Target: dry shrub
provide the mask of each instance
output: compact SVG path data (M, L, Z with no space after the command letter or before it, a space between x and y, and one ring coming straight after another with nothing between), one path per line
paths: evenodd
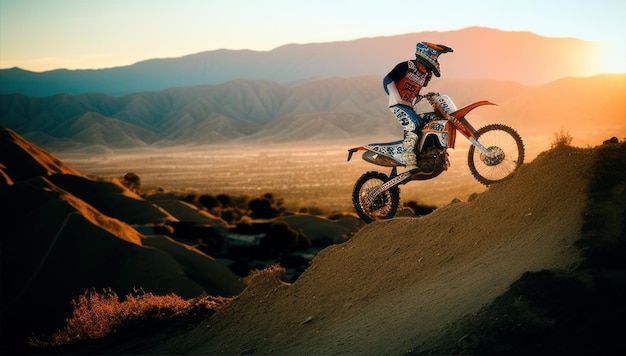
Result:
M570 146L573 139L568 130L566 133L562 128L559 133L554 133L553 135L553 139L551 143L551 148L554 149L559 147Z
M257 270L253 270L250 275L245 278L244 281L246 285L251 285L258 282L265 281L278 280L285 271L284 267L283 267L278 264L274 264L265 269Z
M77 299L72 301L73 311L72 317L68 319L65 328L53 333L51 337L44 340L33 338L29 340L31 345L37 347L56 347L83 340L98 339L114 334L130 330L135 325L149 322L178 319L190 316L208 316L228 299L223 298L204 296L189 300L185 300L174 294L161 296L139 290L135 291L135 294L127 295L125 300L121 301L113 290L105 288L101 294L91 288Z
M248 276L244 278L244 282L248 287L246 292L256 292L266 290L271 290L278 286L286 285L281 279L283 278L286 271L280 264L274 264L267 268L260 270L253 270Z

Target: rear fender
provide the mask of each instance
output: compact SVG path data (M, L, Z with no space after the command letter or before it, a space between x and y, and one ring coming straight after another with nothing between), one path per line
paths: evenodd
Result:
M348 154L347 161L350 161L354 153L355 153L360 150L366 150L366 148L362 146L357 146L359 147L356 147L348 149Z

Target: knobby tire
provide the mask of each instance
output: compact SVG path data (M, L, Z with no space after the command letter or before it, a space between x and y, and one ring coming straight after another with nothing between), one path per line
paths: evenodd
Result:
M390 178L382 172L371 171L363 174L356 182L352 193L352 199L354 207L357 213L367 224L379 219L389 219L394 217L399 206L400 194L400 188L396 186L382 193L369 206L367 196L369 191L387 182Z
M500 124L492 124L481 128L475 132L475 137L483 146L489 150L498 150L501 154L499 158L491 160L485 157L481 151L474 146L470 146L468 153L468 162L469 168L473 176L481 183L487 186L507 179L523 164L525 150L521 136L512 128L508 126Z

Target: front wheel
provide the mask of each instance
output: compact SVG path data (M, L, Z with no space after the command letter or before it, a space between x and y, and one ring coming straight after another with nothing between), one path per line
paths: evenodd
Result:
M371 171L362 175L355 184L352 194L352 199L354 207L358 215L367 223L371 222L378 219L389 219L394 217L399 205L399 187L396 186L384 192L377 196L375 196L376 189L389 180L388 176L379 172Z
M475 139L489 151L490 155L486 155L473 145L469 147L468 156L468 165L473 176L481 183L487 186L493 183L501 181L507 178L522 165L524 158L524 146L520 136L513 128L500 124L492 124L481 128L475 132Z

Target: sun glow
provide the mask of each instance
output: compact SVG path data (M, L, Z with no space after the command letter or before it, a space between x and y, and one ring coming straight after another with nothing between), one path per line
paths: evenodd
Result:
M626 73L626 28L620 36L614 36L609 39L597 43L597 53L593 56L594 60L593 66L594 72L605 73Z
M601 73L626 73L626 43L604 43L600 45L597 65L598 69Z

